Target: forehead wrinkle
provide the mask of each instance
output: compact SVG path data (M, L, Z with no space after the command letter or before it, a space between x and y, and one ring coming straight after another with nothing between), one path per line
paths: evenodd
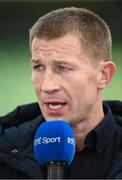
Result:
M48 52L46 53L50 52L55 51L53 52L60 53L66 51L66 53L69 48L68 44L67 46L61 45L58 47L58 45L50 45L52 46L46 45L45 45L40 46L39 44L37 48L36 46L33 50L36 52L40 51L41 52L46 52L44 53ZM76 46L69 44L71 46L69 47L75 50L78 49Z
M55 47L57 48L53 47L49 47L45 46L46 47L39 47L39 49L35 52L38 58L38 54L39 56L38 60L39 59L43 59L44 57L44 56L50 59L50 58L56 61L57 62L62 61L63 63L63 60L68 58L69 59L71 57L75 56L79 57L81 55L81 51L76 51L77 47L75 45L74 48L75 46L74 51L72 48L69 52L69 48L67 48L60 46L59 48Z
M79 53L81 49L81 45L79 41L77 40L79 39L69 39L65 38L65 42L64 40L60 38L61 39L48 40L35 38L35 41L34 39L32 45L33 51L38 52L36 51L44 52L53 51L57 53L61 53L66 52L66 54L70 47L71 49L70 53L74 52L76 53L77 51L77 54L79 50Z

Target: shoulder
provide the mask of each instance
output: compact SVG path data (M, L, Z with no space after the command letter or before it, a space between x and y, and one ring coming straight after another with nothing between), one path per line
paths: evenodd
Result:
M3 171L0 171L0 177L2 173L2 177L4 178L6 177L7 179L11 177L11 175L13 179L13 175L15 172L15 178L22 177L26 178L26 177L30 178L41 177L40 173L41 175L40 167L37 165L33 156L33 140L35 132L38 127L43 121L43 117L41 115L33 119L19 124L20 125L12 126L8 127L0 126L2 130L0 132L0 169ZM36 174L33 174L33 171L30 171L34 168L36 172Z
M108 100L103 102L108 105L111 110L112 113L114 117L117 124L121 127L122 127L122 101L116 100Z
M109 179L122 179L122 149L113 163L111 170L108 176Z
M118 100L107 100L103 102L106 103L110 108L113 114L116 114L122 117L122 101Z
M115 120L117 126L115 127L117 127L116 130L117 130L116 137L117 135L120 140L120 147L116 156L116 157L113 162L112 165L110 172L108 176L109 179L122 179L122 101L105 101L105 103L107 103L111 110Z
M27 146L32 142L34 135L39 125L44 122L44 118L41 115L29 121L24 122L16 126L12 126L8 127L0 126L0 152L2 149L4 153L5 149L9 151L11 150L9 149L17 148L21 149L21 150Z
M26 105L17 106L17 108L7 114L3 116L0 116L0 125L5 127L16 126L24 122L29 121L35 118L39 115L41 114L41 113L38 103L34 102L36 103L24 104Z
M4 150L5 146L9 147L6 149L10 149L15 146L21 146L22 148L26 146L29 142L30 143L37 128L44 120L44 119L41 114L41 112L37 103L30 103L32 104L21 105L23 106L18 106L16 109L4 116L0 117L0 150Z

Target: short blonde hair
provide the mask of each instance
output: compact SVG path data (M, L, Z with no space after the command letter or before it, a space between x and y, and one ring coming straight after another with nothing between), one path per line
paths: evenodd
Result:
M105 22L104 20L94 13L86 9L73 7L68 7L70 8L63 8L55 10L39 18L30 30L30 46L32 42L34 37L52 39L56 38L61 37L68 33L73 33L79 36L81 44L81 45L90 55L95 61L106 60L111 60L112 56L111 53L112 43L110 30L108 26Z

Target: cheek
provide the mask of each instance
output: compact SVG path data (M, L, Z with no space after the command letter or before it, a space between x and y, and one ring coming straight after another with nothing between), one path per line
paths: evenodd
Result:
M82 77L78 79L78 81L75 80L73 84L72 82L73 86L72 89L74 98L78 104L81 102L82 102L86 101L84 100L87 99L94 95L97 91L97 79L95 75L93 74L88 75L88 73L86 76L82 76Z
M35 90L37 90L41 84L40 83L41 81L39 76L38 76L34 73L32 73L32 78L31 76L32 84Z
M98 87L98 83L97 76L93 75L94 76L91 75L88 80L88 88L90 92L91 90L91 94L93 91L97 92Z

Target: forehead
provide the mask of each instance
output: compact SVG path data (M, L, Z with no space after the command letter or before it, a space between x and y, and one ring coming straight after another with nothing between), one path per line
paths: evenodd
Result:
M32 42L31 52L32 54L32 59L35 60L48 60L51 62L53 62L55 60L60 61L65 60L65 62L70 63L81 63L81 61L83 65L84 63L88 64L91 64L91 58L87 52L81 45L81 43L79 37L74 34L67 34L64 36L59 38L51 39L41 38L35 37Z
M79 38L76 35L72 34L68 34L62 37L49 40L45 38L41 38L41 39L37 37L34 38L32 42L32 46L31 48L32 54L39 53L39 52L42 53L52 53L50 52L57 53L63 53L67 54L69 53L70 55L75 54L80 54L82 49L81 46Z

